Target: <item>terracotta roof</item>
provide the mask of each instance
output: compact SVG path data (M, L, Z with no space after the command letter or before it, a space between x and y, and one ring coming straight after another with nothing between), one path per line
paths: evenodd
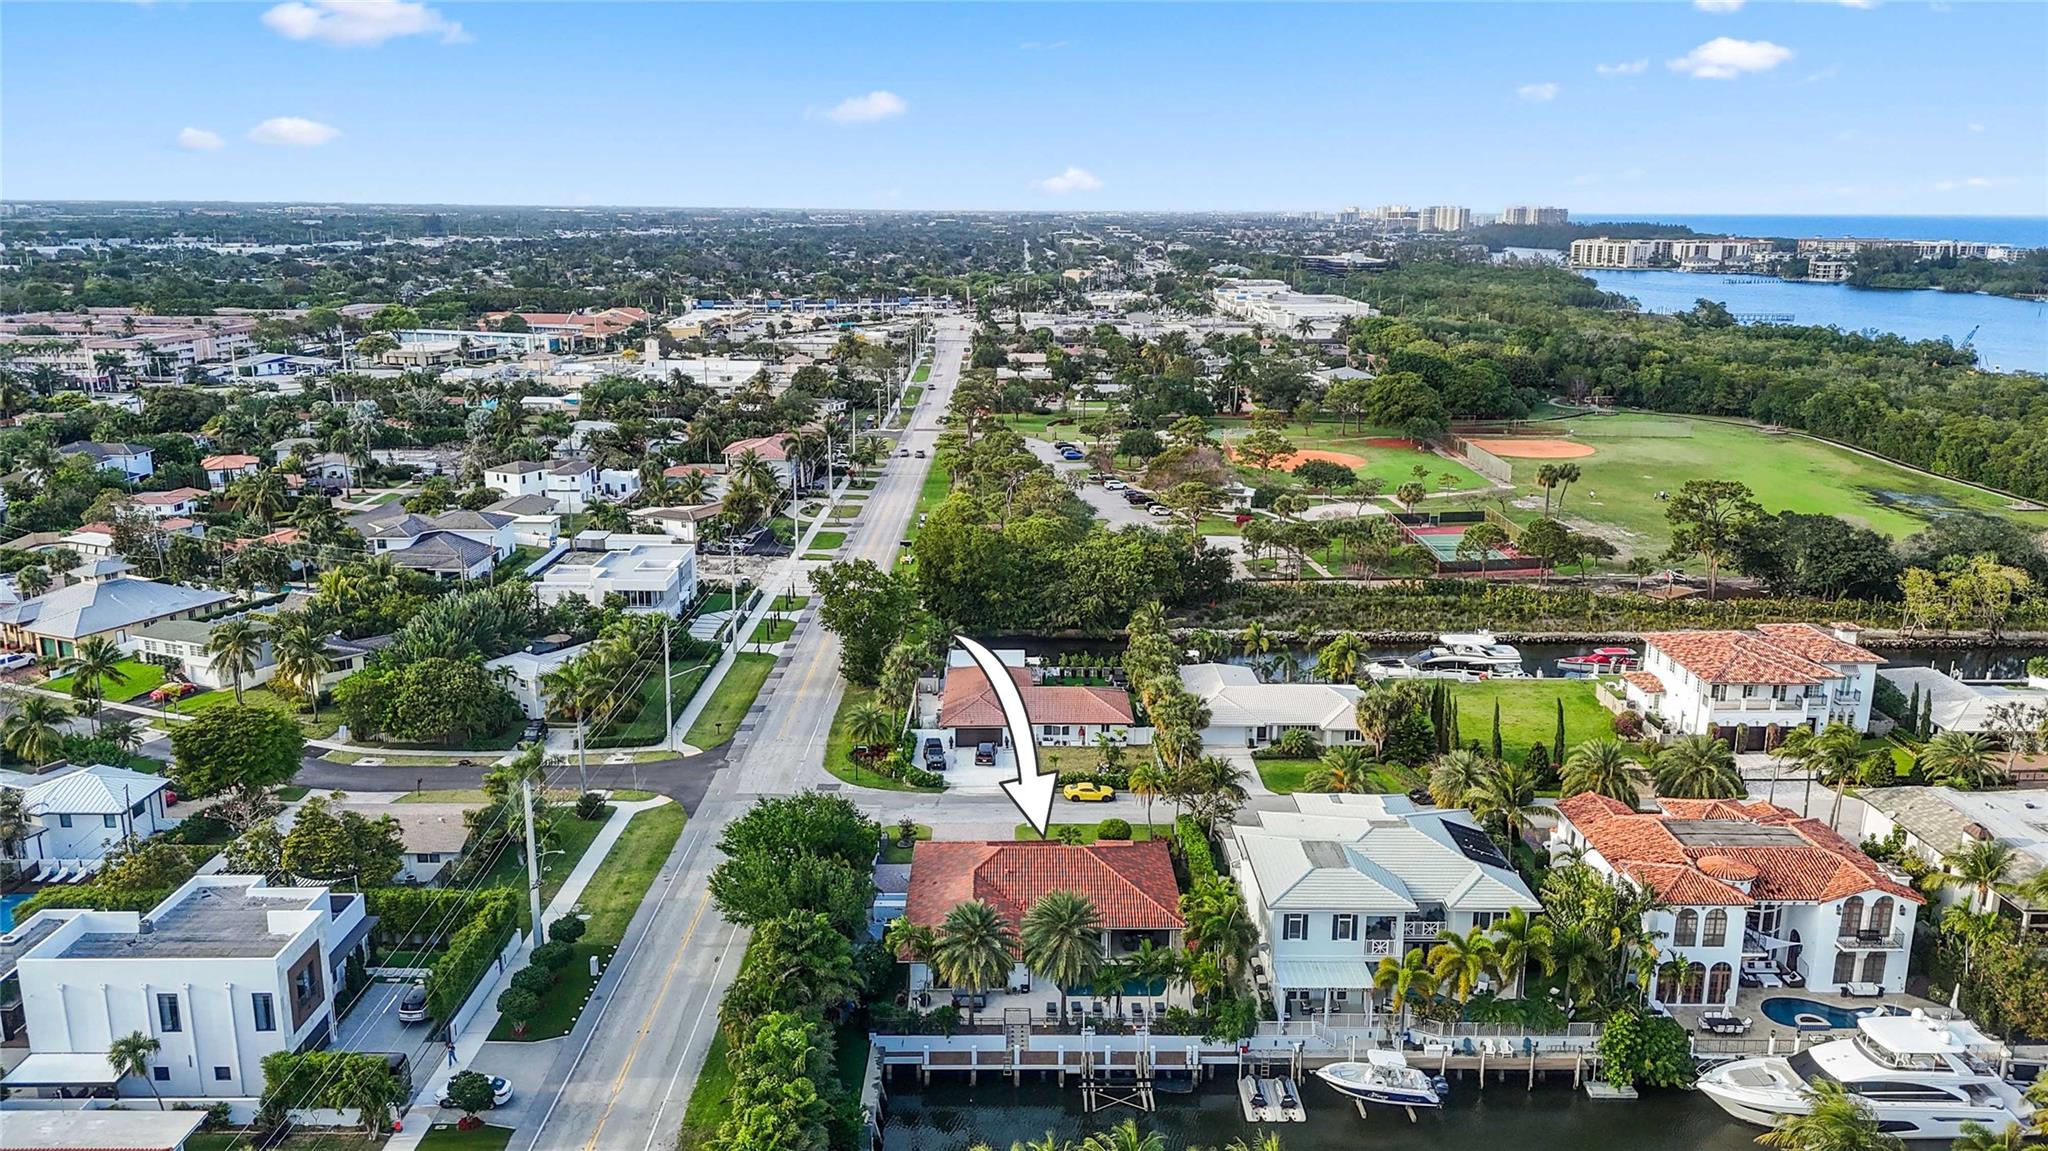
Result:
M202 469L209 471L239 469L258 465L262 462L254 455L238 454L223 454L205 457L201 462Z
M1636 813L1612 799L1585 793L1560 800L1558 810L1614 868L1651 886L1670 904L1745 904L1755 900L1829 902L1873 890L1917 903L1925 901L1910 887L1891 878L1861 850L1822 822L1761 801L1660 799L1661 812ZM1791 833L1776 842L1757 842L1756 828L1778 828ZM1743 870L1754 872L1747 897L1722 879L1741 879ZM1673 820L1687 823L1684 840L1669 827ZM1711 823L1728 823L1726 836L1714 836Z
M199 526L197 521L187 517L170 517L158 522L157 526L164 531L179 531L193 527Z
M1645 645L1655 647L1673 662L1706 683L1735 684L1811 685L1839 677L1829 668L1761 636L1744 631L1724 630L1706 630L1644 634Z
M206 492L190 487L181 487L166 491L139 492L130 498L135 502L146 505L170 505L205 496Z
M1137 842L1104 842L1085 846L1036 841L1014 842L921 841L914 847L905 914L914 923L937 928L952 908L971 899L988 903L1014 930L1031 904L1051 891L1073 891L1088 897L1097 909L1104 930L1163 930L1183 927L1172 864L1164 840Z
M1813 625L1804 623L1758 624L1754 630L1775 645L1817 662L1828 663L1883 663L1883 658L1859 646L1847 642Z
M1638 670L1624 673L1623 678L1628 684L1647 694L1661 694L1666 690L1660 678L1653 672Z
M721 474L724 470L722 465L717 465L705 463L690 463L669 466L663 470L663 476L670 478L680 478L686 475L697 473L710 475Z
M738 440L728 444L724 449L724 455L729 458L738 456L750 450L754 451L764 461L781 461L787 459L787 451L782 444L786 436L777 435Z
M1034 724L1132 724L1134 719L1128 693L1116 688L1072 686L1044 686L1032 684L1029 669L1010 668L1012 678L1017 683L1029 720ZM947 671L939 709L939 726L950 729L1003 727L1007 721L987 676L977 667L961 667Z

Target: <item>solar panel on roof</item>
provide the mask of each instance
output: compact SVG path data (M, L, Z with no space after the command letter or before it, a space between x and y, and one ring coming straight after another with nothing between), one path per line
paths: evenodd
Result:
M1506 869L1512 866L1494 841L1484 831L1448 820L1441 825L1461 854L1474 862Z

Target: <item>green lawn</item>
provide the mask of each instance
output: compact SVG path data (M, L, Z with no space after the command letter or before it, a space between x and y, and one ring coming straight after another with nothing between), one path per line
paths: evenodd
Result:
M739 723L758 695L775 661L771 654L744 653L737 656L685 737L687 742L701 749L707 749L727 743L736 732Z
M932 364L928 359L918 364L911 377L911 382L915 384L922 384L929 380ZM910 395L909 389L906 389L906 398Z
M797 611L808 605L812 597L806 596L798 596L787 593L777 596L769 610L776 612L789 613Z
M911 523L906 527L906 538L915 539L920 529L918 517L928 513L934 509L950 494L952 483L949 469L950 463L950 453L940 452L930 462L930 469L924 479Z
M823 530L816 533L812 538L808 546L814 550L825 551L835 550L844 543L846 533L842 531Z
M914 846L903 846L898 839L898 829L894 824L884 827L880 851L880 861L885 864L907 864L911 862ZM916 824L914 828L914 840L925 841L932 839L932 830L928 825Z
M117 678L104 679L100 685L106 702L126 702L146 695L164 682L166 672L163 667L134 660L122 660L116 666ZM74 676L65 675L45 681L41 686L51 691L69 694L73 688Z
M870 689L848 684L836 713L828 735L824 765L830 773L840 780L860 786L893 791L930 791L935 789L917 788L903 782L882 776L857 764L852 757L852 736L847 727L847 718L857 706L872 699L875 693Z
M265 686L244 688L242 703L246 706L260 706L288 714L299 722L309 738L323 739L335 736L341 721L339 711L331 706L323 706L310 719L302 702L280 696ZM235 699L232 689L203 692L177 701L172 709L178 713L191 714L211 708L232 705Z
M1046 839L1058 840L1063 829L1069 828L1078 829L1083 844L1097 843L1099 823L1049 823ZM1034 826L1027 824L1018 824L1014 830L1014 838L1021 841L1041 839ZM1152 838L1152 831L1141 821L1132 821L1132 841L1145 841Z
M1494 703L1500 704L1503 754L1510 761L1521 762L1534 742L1549 748L1555 735L1558 700L1564 703L1566 751L1580 743L1597 738L1614 737L1613 715L1598 703L1593 680L1498 680L1450 686L1458 709L1460 745L1476 742L1484 749L1490 749Z
M539 1011L530 1019L524 1035L515 1035L510 1021L500 1016L489 1035L490 1040L528 1042L557 1038L571 1031L598 980L590 974L590 957L596 955L600 962L600 973L610 962L617 949L611 945L594 946L581 941L572 946L573 959L560 971L560 981L541 998Z
M1254 760L1260 778L1271 791L1284 794L1305 790L1305 780L1309 772L1318 767L1317 759L1297 759L1273 758ZM1409 789L1396 774L1382 770L1375 770L1370 775L1374 791L1391 794L1404 792Z
M1374 430L1341 432L1333 420L1306 430L1295 424L1281 430L1281 434L1299 450L1322 450L1358 456L1366 462L1353 468L1358 475L1380 479L1387 493L1414 479L1412 469L1419 465L1427 467L1429 477L1423 481L1431 492L1479 490L1491 486L1490 482L1463 464L1433 453L1409 447L1378 446L1369 441L1387 438L1386 433ZM1239 467L1238 471L1256 486L1299 486L1288 472ZM1221 437L1226 447L1252 430L1243 421L1220 421L1225 425ZM1444 473L1454 477L1454 483L1446 490L1439 480Z
M748 643L756 645L767 645L781 642L788 639L795 629L795 620L770 618L762 621L749 638Z
M487 1126L466 1132L458 1130L454 1124L436 1124L429 1129L420 1141L419 1147L424 1151L501 1151L508 1146L514 1132L511 1127Z
M1596 454L1575 460L1583 478L1564 492L1563 518L1588 524L1614 541L1624 554L1656 555L1669 545L1670 529L1657 491L1674 492L1693 479L1736 479L1748 485L1765 510L1836 515L1896 538L1915 533L1940 512L1967 509L2011 517L2037 531L2048 524L2048 515L2008 512L2006 498L1798 436L1771 435L1751 426L1660 416L1623 414L1559 421L1555 427L1592 447ZM1519 494L1537 507L1515 509L1514 518L1525 521L1540 514L1541 491L1534 479L1543 460L1511 460Z
M660 678L648 675L640 687L640 708L630 721L589 737L590 749L640 746L662 742L666 734L663 728L666 715ZM675 713L680 714L708 676L715 661L707 659L700 662L670 664L671 691Z
M542 845L545 856L540 860L542 906L546 905L589 848L608 818L610 810L608 805L602 818L587 820L579 818L571 811L563 811L553 822L554 842ZM483 886L524 890L527 885L526 860L522 842L512 841L506 845L484 877ZM529 927L527 902L521 901L519 921L523 929ZM536 827L547 828L546 821L536 819ZM573 766L566 772L573 782Z
M715 1032L687 1104L677 1142L678 1151L692 1151L710 1140L729 1111L729 1101L735 1083L729 1063L730 1051L722 1029Z
M409 791L401 796L395 801L401 803L475 803L479 804L489 801L483 790L477 789L447 789L437 790Z

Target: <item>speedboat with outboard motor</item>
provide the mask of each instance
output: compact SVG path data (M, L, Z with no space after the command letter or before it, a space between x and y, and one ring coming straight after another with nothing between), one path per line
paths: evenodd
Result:
M1316 1069L1314 1073L1340 1094L1366 1103L1410 1107L1440 1107L1449 1085L1440 1077L1434 1079L1423 1071L1409 1066L1400 1051L1376 1049L1368 1052L1366 1060L1338 1062Z

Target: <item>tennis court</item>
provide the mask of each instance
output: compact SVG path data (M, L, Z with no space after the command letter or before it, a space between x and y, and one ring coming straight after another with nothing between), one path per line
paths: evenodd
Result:
M1428 550L1439 574L1470 574L1504 575L1541 570L1541 563L1519 552L1511 544L1501 548L1491 548L1483 560L1476 556L1460 556L1459 549L1466 533L1475 523L1453 522L1405 522L1407 517L1401 515L1397 520L1406 536L1414 543Z

